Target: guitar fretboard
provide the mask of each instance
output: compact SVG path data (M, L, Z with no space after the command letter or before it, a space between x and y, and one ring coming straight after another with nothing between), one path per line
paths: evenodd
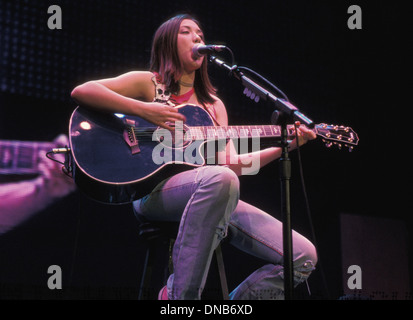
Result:
M253 126L247 125L245 126L232 126L220 127L210 126L190 127L189 131L189 135L192 139L197 140L223 139L250 138L258 137L262 138L269 137L281 137L281 127L274 125L257 125ZM293 125L287 126L288 136L292 136L294 127Z
M46 142L14 141L15 140L0 140L0 174L35 174L39 173L38 165L39 163L39 152L49 150L55 146L52 143Z

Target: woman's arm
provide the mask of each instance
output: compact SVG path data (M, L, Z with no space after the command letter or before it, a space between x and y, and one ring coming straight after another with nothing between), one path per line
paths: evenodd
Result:
M229 140L225 151L218 152L217 159L219 164L225 164L238 175L250 175L258 173L259 169L271 162L277 159L281 156L282 152L281 148L277 147L273 147L253 152L241 154L238 154L232 140ZM217 120L221 126L228 126L228 119L225 107L221 100L217 100L215 107L217 114ZM298 128L299 142L300 146L313 139L316 137L315 133L303 126ZM289 150L292 150L296 148L296 138L291 142Z
M132 115L136 115L144 101L151 101L150 97L151 93L150 87L152 74L149 72L141 72L137 71L124 74L117 77L99 80L89 81L74 88L71 94L72 98L84 106L97 108L112 112L118 112Z
M128 115L138 116L148 121L167 129L172 129L164 123L166 122L185 121L185 117L179 113L175 108L151 101L153 100L155 87L152 81L153 74L151 72L137 71L133 71L113 78L91 81L85 83L74 88L71 94L73 99L83 106L96 109L103 111L120 113Z

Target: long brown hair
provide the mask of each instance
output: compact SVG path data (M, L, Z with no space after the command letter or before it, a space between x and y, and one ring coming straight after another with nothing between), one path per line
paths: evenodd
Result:
M182 76L183 68L178 56L177 43L178 32L182 21L186 19L189 19L193 21L201 28L199 22L192 16L188 14L181 14L171 18L163 23L156 31L153 39L150 63L150 69L152 72L156 72L161 76L162 81L169 90L174 93L177 93L179 89L178 79ZM216 89L212 85L209 79L207 68L207 59L204 60L201 66L195 73L194 89L198 99L201 104L212 103L216 100L211 96L216 93Z

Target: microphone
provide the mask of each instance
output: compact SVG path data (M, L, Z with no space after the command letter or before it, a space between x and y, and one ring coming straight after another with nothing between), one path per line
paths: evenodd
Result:
M203 55L206 55L210 53L220 52L226 48L226 46L220 45L209 45L195 44L192 49L193 57L194 59L198 59L199 58Z

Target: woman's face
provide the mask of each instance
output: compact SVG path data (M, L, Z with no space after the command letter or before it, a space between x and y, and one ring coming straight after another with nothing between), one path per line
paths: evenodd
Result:
M177 42L178 55L184 69L188 73L193 72L201 67L204 57L194 58L192 51L193 46L198 43L204 44L203 38L203 34L198 25L193 21L189 19L184 19L181 23L180 28L178 33Z

